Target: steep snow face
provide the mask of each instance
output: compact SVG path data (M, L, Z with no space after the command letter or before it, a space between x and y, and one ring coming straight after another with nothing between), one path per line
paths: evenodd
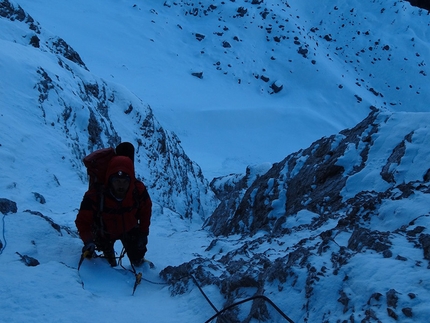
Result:
M65 41L48 33L20 7L6 1L2 3L0 25L2 30L0 55L2 68L1 90L2 104L0 123L2 138L0 153L2 157L1 180L5 189L3 197L16 201L21 209L26 207L26 199L34 199L34 191L40 196L44 196L47 206L59 212L68 212L80 205L78 200L67 199L68 191L78 189L84 191L86 183L86 171L82 163L83 157L94 150L105 147L115 146L122 141L130 141L136 146L136 171L146 184L154 201L176 212L179 216L201 222L211 213L217 202L199 166L188 158L175 135L161 127L150 107L125 88L116 84L106 82L88 71L80 57ZM33 160L43 165L44 169L35 169L32 178L27 178L28 173L19 171L32 166ZM63 192L65 204L53 199L54 191Z
M330 321L388 321L391 317L408 323L423 314L423 305L430 292L422 283L430 278L430 233L427 228L430 224L430 167L428 163L430 131L430 113L396 113L375 110L355 127L316 141L310 147L289 156L246 185L248 175L233 180L231 176L213 183L218 195L224 198L207 223L217 237L206 250L208 253L178 267L165 268L160 274L172 284L172 294L183 293L188 279L180 275L185 269L196 274L203 285L216 285L226 299L226 305L232 304L239 294L242 299L261 294L270 295L281 304L294 304L294 308L301 308L302 312L292 309L294 320L302 322L322 322L330 316ZM225 313L226 320L244 322L253 318L273 320L278 317L267 314L269 305L255 299L249 310ZM224 187L231 198L225 198Z

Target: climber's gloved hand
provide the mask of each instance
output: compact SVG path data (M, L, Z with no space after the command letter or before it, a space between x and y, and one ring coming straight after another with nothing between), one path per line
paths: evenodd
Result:
M82 253L87 259L91 259L92 258L96 248L96 244L95 246L94 242L87 242L82 249Z

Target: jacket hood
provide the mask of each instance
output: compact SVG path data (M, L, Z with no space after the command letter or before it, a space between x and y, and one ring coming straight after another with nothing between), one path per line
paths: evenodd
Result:
M114 156L109 163L106 174L105 183L107 186L109 183L109 179L112 175L117 174L121 171L121 172L127 174L133 182L134 179L135 181L135 174L133 162L129 157L123 156Z

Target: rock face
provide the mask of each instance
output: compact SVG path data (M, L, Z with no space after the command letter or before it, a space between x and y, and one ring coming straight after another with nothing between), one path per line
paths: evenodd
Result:
M304 322L360 322L386 321L393 318L400 320L411 317L420 303L418 289L425 293L413 277L406 285L402 279L395 281L391 276L403 271L402 278L412 272L428 278L430 241L427 228L429 223L430 186L427 175L430 167L427 161L430 133L427 127L430 117L428 113L389 113L373 109L366 119L353 128L315 142L308 148L293 154L272 166L267 172L251 177L249 168L246 174L216 179L211 183L217 195L222 201L206 224L215 236L205 254L179 267L168 267L160 274L171 283L173 294L184 293L193 285L186 273L193 273L200 285L215 285L226 300L224 305L228 306L237 300L261 294L271 297L280 307L291 310L293 320ZM250 309L229 311L227 317L230 322L249 322L252 318L272 321L277 313L268 314L268 304L255 299ZM316 317L317 309L324 308L324 317Z

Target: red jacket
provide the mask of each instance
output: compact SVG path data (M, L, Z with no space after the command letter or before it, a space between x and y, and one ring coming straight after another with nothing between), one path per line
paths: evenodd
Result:
M143 183L135 178L134 168L133 163L130 158L122 156L115 156L109 163L105 180L103 194L104 203L103 210L100 215L101 221L96 216L99 208L101 199L100 194L98 189L90 189L85 194L75 221L80 236L84 243L92 241L96 238L94 235L105 234L107 238L113 241L119 239L125 233L138 226L142 232L148 234L149 232L152 204L150 197ZM112 174L117 174L120 170L130 176L130 184L126 196L123 200L119 201L110 193L109 186L109 179Z

